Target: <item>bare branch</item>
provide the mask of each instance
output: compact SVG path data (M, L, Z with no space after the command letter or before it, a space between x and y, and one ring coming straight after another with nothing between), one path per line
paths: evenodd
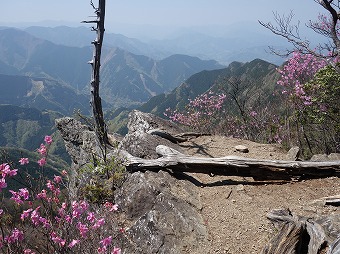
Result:
M97 9L94 4L93 1L94 0L91 0L90 3L90 4L93 8L93 9L97 10Z
M276 25L274 25L270 22L266 23L259 21L261 25L268 29L273 33L282 37L292 44L293 49L287 50L281 52L273 48L269 49L276 55L287 57L294 51L298 51L302 53L315 55L316 57L329 58L339 55L340 49L340 41L338 37L338 32L336 28L338 20L338 15L335 10L339 5L339 0L336 5L333 1L319 0L321 1L313 0L317 3L324 7L331 15L332 19L327 21L324 16L319 16L319 21L311 21L306 26L319 34L329 38L329 41L325 43L319 43L313 48L310 41L302 38L299 32L299 21L296 26L292 24L292 22L294 15L291 11L287 16L274 13L274 18Z
M269 49L275 54L282 56L286 56L290 55L294 51L305 51L309 53L315 54L315 52L310 49L310 42L307 40L303 40L300 35L299 28L300 24L298 21L297 25L291 25L294 15L292 11L288 16L282 15L282 16L277 13L274 13L274 19L277 26L275 26L270 22L266 23L259 21L260 24L271 31L271 32L284 38L293 45L294 49L292 50L287 50L283 53L279 52L272 48Z

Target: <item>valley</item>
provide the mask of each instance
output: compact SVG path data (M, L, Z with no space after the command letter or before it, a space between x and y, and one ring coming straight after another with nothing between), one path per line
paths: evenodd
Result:
M257 79L256 85L251 81L247 86L254 85L253 92L258 89L268 89L271 94L274 88L275 78L274 70L276 66L265 61L255 60L248 63L234 62L226 66L201 54L202 59L195 55L201 55L191 51L193 56L169 52L191 52L180 49L180 45L193 49L182 36L182 41L161 43L160 41L148 44L122 35L107 33L103 53L101 81L101 95L103 99L103 106L110 131L122 134L126 133L127 115L132 108L162 116L167 108L183 108L189 100L210 89L218 90L224 79L234 76L248 76L253 80ZM0 95L0 104L4 114L10 115L15 112L15 107L23 111L34 110L41 115L50 115L50 121L46 124L39 120L34 122L38 129L50 134L55 133L54 124L55 117L66 116L73 116L78 112L85 116L89 116L91 111L89 100L90 65L86 64L91 58L92 50L90 44L92 39L90 29L83 27L73 28L64 26L52 28L44 27L29 27L22 29L7 27L0 28L0 87L3 92ZM2 120L2 126L7 126L1 137L1 145L5 147L17 146L26 149L34 148L24 144L37 144L33 140L37 138L37 133L26 135L27 139L24 143L21 136L15 129L21 120L16 114L17 120ZM201 47L200 43L207 44L207 40L217 40L195 34L193 42L198 44L194 47ZM206 49L211 51L219 50L214 46ZM263 72L260 78L254 76L251 71L255 74ZM208 44L222 46L223 42L216 43ZM171 44L177 44L178 48L173 48ZM57 152L65 155L65 150ZM265 85L260 85L265 78Z

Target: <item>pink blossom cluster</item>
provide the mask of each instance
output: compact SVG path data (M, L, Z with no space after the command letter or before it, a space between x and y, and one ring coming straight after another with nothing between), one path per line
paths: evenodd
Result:
M7 188L7 185L6 178L11 177L17 175L17 169L11 169L10 165L6 163L2 163L4 164L0 164L0 172L1 176L0 181L0 193L3 189Z
M189 101L186 112L180 112L177 110L172 111L169 107L164 114L165 116L169 117L172 121L177 122L184 125L189 126L195 129L198 129L203 126L210 125L217 116L217 115L221 113L223 105L226 99L226 95L222 93L220 94L216 94L210 90L209 92L202 94L198 96L194 99Z
M189 106L197 109L203 113L209 116L213 115L216 111L217 110L221 109L224 102L227 96L223 93L219 94L214 94L214 92L210 91L208 92L198 96L193 100L189 100Z
M121 254L121 249L113 245L113 235L103 237L103 233L106 234L110 231L103 228L105 224L105 218L108 214L118 210L118 206L110 202L101 205L102 208L94 211L88 202L84 200L74 201L70 201L64 196L62 191L63 177L59 175L54 175L53 179L46 179L46 187L36 192L31 188L21 188L16 191L8 190L12 195L11 199L22 209L20 216L21 223L25 229L29 225L41 235L48 237L46 241L54 251L53 253L65 253L70 250L76 248L81 248L81 244L92 239L97 239L98 246L97 253L104 253ZM4 229L0 223L0 250L11 250L16 247L22 253L33 254L37 253L31 248L27 248L24 244L26 238L25 231L19 228L20 224L15 225L18 226L9 232L8 228ZM0 171L1 175L0 184L0 190L7 187L6 178L16 176L18 169L11 169L10 164L0 164ZM46 161L49 146L52 142L52 138L46 135L45 142L37 151ZM25 165L29 163L28 158L22 158L18 161L21 165ZM41 201L38 206L33 204L34 197ZM0 218L5 214L4 209L0 209ZM66 171L61 174L66 177ZM28 206L28 210L23 208Z
M277 115L270 112L268 107L261 109L244 108L240 115L235 114L235 112L228 114L224 110L223 105L227 97L224 93L216 94L209 92L196 97L194 100L190 100L185 112L181 112L176 110L167 109L164 114L169 117L173 121L185 125L197 130L217 133L237 138L243 138L255 141L264 142L277 142L281 143L285 136L282 131L282 127L279 122Z
M285 89L281 93L288 95L290 99L294 102L295 106L300 107L308 106L312 104L312 97L306 93L304 86L307 82L311 81L319 70L327 65L327 60L318 58L311 54L303 54L299 52L294 52L292 56L288 61L283 67L282 69L278 69L278 72L282 75L277 83Z
M39 166L43 167L46 163L48 161L46 161L48 153L48 147L52 144L53 140L51 136L45 136L44 140L45 142L45 144L41 144L39 148L37 150L41 157L38 161Z
M7 242L9 244L13 244L13 243L22 241L24 238L24 233L16 228L14 228L11 233L10 235L4 237L4 242Z

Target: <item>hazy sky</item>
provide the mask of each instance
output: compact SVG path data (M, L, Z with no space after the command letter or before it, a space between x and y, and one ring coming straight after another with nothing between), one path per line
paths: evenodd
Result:
M272 12L284 13L288 13L293 10L297 18L304 22L310 19L314 19L322 9L314 0L246 0L241 1L225 0L120 0L107 0L106 23L107 30L112 32L122 24L128 24L132 25L139 24L152 24L158 26L171 26L182 27L206 25L227 25L241 21L255 21L259 20L267 21L271 20L273 16ZM2 0L1 7L0 24L23 22L37 22L46 20L65 21L73 22L77 25L81 21L87 19L93 12L88 0ZM97 0L93 3L98 4Z

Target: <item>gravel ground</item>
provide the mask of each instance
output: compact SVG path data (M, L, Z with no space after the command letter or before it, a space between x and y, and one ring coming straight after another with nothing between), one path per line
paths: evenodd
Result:
M208 242L202 245L200 253L228 253L232 254L245 253L261 253L262 248L277 231L265 216L270 210L281 208L288 208L295 214L311 217L335 213L340 214L340 208L312 204L312 201L327 196L339 195L340 191L340 180L336 177L287 182L279 181L256 182L252 178L216 176L211 177L206 174L189 174L203 185L195 187L200 194L201 201L203 206L202 215L207 226L209 234ZM230 155L235 155L252 158L276 160L284 160L287 152L277 145L260 144L248 141L218 136L202 136L181 144L188 154L197 156L218 157ZM249 149L249 153L241 153L235 150L235 145L246 145Z

